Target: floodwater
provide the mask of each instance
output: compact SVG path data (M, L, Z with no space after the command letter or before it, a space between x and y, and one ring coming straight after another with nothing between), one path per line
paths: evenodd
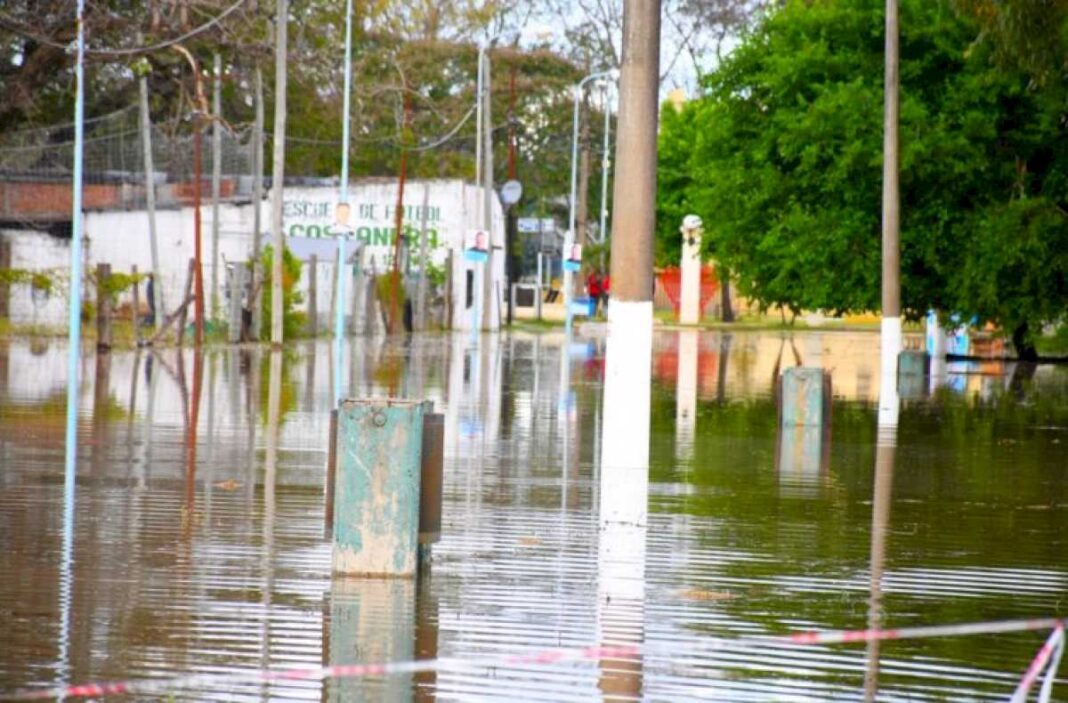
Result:
M448 660L434 672L331 681L211 682L130 700L646 700L1006 699L1047 634L1042 632L831 646L705 645L713 639L817 629L895 627L1068 614L1068 368L991 363L951 365L944 374L903 380L897 445L877 445L878 336L843 332L770 333L658 332L654 335L647 523L624 534L613 563L605 563L602 492L603 398L605 338L591 325L567 345L561 333L439 336L349 341L341 370L346 396L395 395L432 399L446 416L444 518L429 573L414 581L332 579L323 515L328 418L335 372L331 342L296 344L280 355L279 426L269 423L270 353L258 348L179 352L88 354L83 358L76 490L64 492L65 346L36 341L0 342L0 697L28 687L440 657ZM778 370L798 363L830 371L834 396L829 430L779 432L773 389ZM641 656L488 668L479 663L501 654L611 643L645 644ZM1063 671L1054 698L1068 700Z

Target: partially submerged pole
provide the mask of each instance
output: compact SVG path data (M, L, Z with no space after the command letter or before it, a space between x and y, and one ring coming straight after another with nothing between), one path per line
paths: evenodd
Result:
M350 135L350 124L352 44L352 0L346 0L345 48L344 65L341 172L340 176L339 197L336 216L339 225L347 229L349 223L350 209L348 203L348 190ZM334 347L335 353L334 380L334 394L335 404L340 402L344 364L341 362L342 342L344 334L345 288L346 232L339 227L337 238L337 255L336 276L332 296L332 309L334 313ZM352 314L355 318L356 312L355 308Z
M288 0L277 0L275 22L276 43L275 50L275 104L272 185L272 234L274 247L271 276L272 294L271 342L273 347L280 347L283 341L283 312L282 265L284 250L283 215L283 196L285 165L287 57Z
M145 180L146 206L148 216L152 269L152 283L154 315L154 322L157 333L162 329L162 321L165 316L163 282L160 273L158 242L156 223L156 209L154 169L151 134L151 118L149 108L147 78L144 74L139 77L140 125L142 137L143 161Z
M879 423L896 425L898 420L898 400L896 388L897 359L902 347L900 288L900 245L899 144L899 28L898 0L886 0L884 90L884 120L882 230L882 277L881 296L882 310L881 333L881 379L879 409Z
M248 302L251 312L250 335L255 341L260 339L262 316L262 297L261 244L262 231L261 212L263 197L263 150L264 116L262 71L257 63L255 70L255 114L252 138L253 193L253 244L250 271L250 298Z
M428 217L430 184L424 182L424 187L421 217L420 248L420 257L419 270L416 294L416 302L414 320L414 329L421 332L426 329L427 321L426 311L427 285L427 267L429 259L428 254Z
M487 259L482 266L483 273L482 284L482 291L476 293L481 299L481 319L476 325L487 331L493 329L493 296L494 258L492 211L492 201L494 196L493 177L494 164L493 157L492 124L492 88L491 65L488 52L484 52L483 85L484 101L482 126L484 130L482 156L484 160L482 172L483 179L483 215L488 244Z
M220 54L215 53L213 63L213 120L212 143L212 181L211 186L212 208L212 268L211 291L211 311L213 319L219 316L219 261L220 209L222 142L221 103L221 84L222 66Z
M64 547L64 562L67 562L73 537L73 506L77 452L76 435L77 425L81 335L83 218L82 213L83 191L84 103L85 88L84 83L84 0L77 0L77 51L75 63L75 75L74 158L72 182L72 228L70 270L70 287L68 330L67 406L65 445L65 480L64 493L65 501L63 543Z

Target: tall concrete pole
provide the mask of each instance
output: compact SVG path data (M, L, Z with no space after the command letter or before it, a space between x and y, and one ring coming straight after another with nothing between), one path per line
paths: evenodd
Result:
M616 151L616 174L613 191L614 208L611 267L611 295L614 303L651 302L653 290L652 266L655 214L660 25L660 0L625 0L623 40Z
M220 54L215 52L213 62L213 87L212 178L212 268L211 291L211 314L213 319L219 316L219 236L220 232L219 219L220 214L219 205L221 190L222 132L221 115L221 86L222 64Z
M285 160L287 57L288 0L277 0L275 28L276 37L275 58L275 99L272 186L272 229L273 243L272 272L272 317L271 342L273 347L280 347L283 341L282 263L284 248L283 217L283 191Z
M255 114L252 141L253 195L253 231L252 266L250 272L250 283L249 290L253 295L248 304L252 310L251 333L252 339L259 341L260 337L262 314L262 282L258 280L259 265L261 254L261 243L262 231L261 210L263 198L263 175L264 169L263 156L264 110L262 70L257 62L255 70Z
M495 250L492 233L492 201L494 196L491 98L492 94L491 66L488 54L484 54L483 82L484 100L482 125L484 131L482 155L484 160L482 173L483 179L483 196L485 228L489 235L488 257L483 266L482 306L481 327L485 330L493 330L494 296L494 281Z
M898 0L886 0L885 41L883 207L882 226L882 268L881 375L879 424L897 424L898 402L896 384L898 356L902 346L900 288L900 243L899 146L898 132L899 118L899 35Z
M642 634L620 633L616 625L624 613L644 613L651 411L652 323L652 261L654 224L660 10L660 0L624 0L623 40L617 139L611 274L611 294L606 351L598 509L599 518L597 622L602 641L641 641ZM603 677L599 689L632 697L641 695L641 659L622 665L635 674L627 679Z
M569 203L569 223L564 245L563 260L566 260L570 253L572 245L576 243L584 244L583 238L577 236L578 224L577 217L585 219L586 215L584 202L582 208L579 208L579 186L578 182L580 109L584 86L588 82L610 76L613 71L605 71L587 75L575 85L573 95L573 119L570 188ZM563 284L565 315L565 328L568 334L572 328L572 315L571 304L573 284L571 272L565 269L563 275ZM585 190L587 183L585 177L581 186ZM652 132L655 139L655 124ZM586 228L582 225L583 233Z
M151 120L149 108L147 77L143 74L139 79L140 109L143 157L143 163L145 175L146 203L148 218L152 266L154 321L157 331L161 328L165 315L163 293L163 282L160 276L158 241L156 222L156 206L154 176L154 168L151 137Z
M606 83L604 87L604 98L603 103L604 117L602 162L601 167L602 173L600 213L598 240L601 244L605 243L607 230L607 206L609 173L611 165L609 154L610 136L611 125L609 100L610 94L610 86ZM603 266L603 256L601 265Z
M344 335L346 264L346 240L350 214L348 206L351 96L352 68L352 0L346 1L345 48L343 74L343 100L341 168L338 199L339 219L344 218L344 228L340 227L337 236L337 259L334 304L334 399L337 404L341 402L344 365L341 361Z

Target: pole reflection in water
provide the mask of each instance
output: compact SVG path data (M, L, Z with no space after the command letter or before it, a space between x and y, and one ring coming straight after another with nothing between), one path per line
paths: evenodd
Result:
M877 436L871 532L870 575L870 595L868 621L868 629L882 628L885 623L885 614L882 607L882 582L885 563L887 534L889 529L892 481L896 452L897 427L892 425L879 427ZM864 701L874 701L878 690L880 642L872 639L867 646L864 692Z
M324 665L411 661L416 655L416 643L415 582L411 579L375 579L334 577L329 595L329 625L324 633L323 646ZM413 674L398 674L384 677L337 678L324 682L321 700L343 702L361 700L407 701L412 699ZM434 648L436 653L436 630Z
M599 493L598 609L597 618L600 642L604 645L642 644L644 637L645 568L649 467L652 334L652 306L648 303L613 302L610 308L605 371L604 412ZM642 697L642 660L637 656L632 658L606 659L600 662L600 690L605 697Z
M203 375L203 352L198 347L193 353L193 373L191 397L187 418L185 445L186 460L185 469L185 501L182 517L183 533L187 538L191 535L195 520L196 475L197 461L197 439L199 415ZM184 360L180 355L179 360L181 374L184 379Z
M574 401L570 386L570 363L569 356L572 337L571 328L567 328L560 350L558 376L559 380L558 395L557 420L558 442L561 448L561 500L562 522L566 524L568 499L568 492L570 479L569 472L570 449L569 440L569 420L573 411Z
M97 478L103 475L107 467L106 455L108 448L108 431L109 427L111 355L109 351L97 351L95 362L93 405L92 444L91 461L91 474Z
M679 330L678 338L676 393L675 456L678 461L686 464L688 470L693 457L697 404L697 387L699 344L700 339L698 329Z
M416 598L414 656L417 660L433 660L438 657L439 621L439 605L436 590L431 587L429 578L420 578L416 583ZM434 670L415 673L415 685L414 700L418 703L437 700L436 686L437 675Z
M270 366L268 384L268 412L265 445L264 496L262 534L262 567L263 581L261 597L262 608L261 649L261 668L269 668L271 661L271 616L272 596L274 588L274 535L276 504L275 495L281 404L282 351L275 347L270 353ZM264 695L268 694L265 683Z

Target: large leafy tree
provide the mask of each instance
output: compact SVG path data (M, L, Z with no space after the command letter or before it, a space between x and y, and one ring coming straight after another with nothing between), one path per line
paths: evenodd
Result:
M736 272L741 290L764 305L846 312L879 308L884 3L879 0L789 1L762 22L705 82L706 94L676 114L664 115L661 140L661 250L668 251L682 210L691 210L705 218L709 247ZM1023 71L996 61L992 42L979 41L981 27L943 0L903 0L901 7L901 84L902 297L906 315L916 317L933 307L1003 324L1026 351L1029 336L1041 323L1061 317L1068 303L1068 150L1064 104Z

